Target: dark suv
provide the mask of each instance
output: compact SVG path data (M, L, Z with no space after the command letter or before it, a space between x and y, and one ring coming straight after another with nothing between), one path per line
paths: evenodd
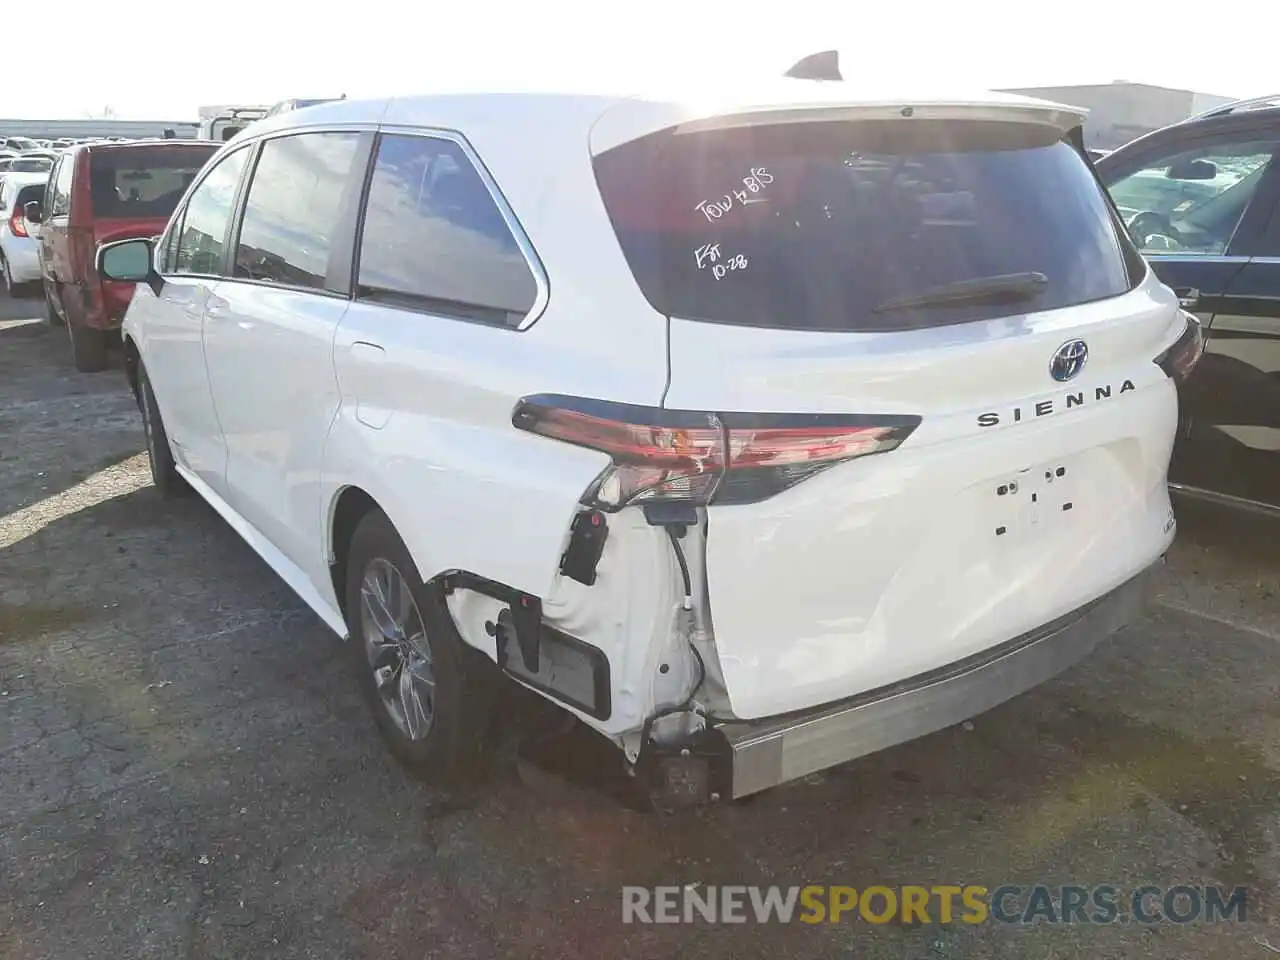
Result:
M1095 166L1139 247L1158 275L1203 322L1207 339L1206 355L1180 393L1180 429L1169 477L1175 490L1197 498L1280 516L1280 162L1280 96L1231 103L1142 137L1095 161Z

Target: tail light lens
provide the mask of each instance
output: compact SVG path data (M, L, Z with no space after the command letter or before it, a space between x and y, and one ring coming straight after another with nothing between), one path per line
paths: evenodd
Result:
M839 462L894 449L919 425L919 417L824 414L753 414L669 410L557 395L541 395L521 399L513 414L513 425L523 430L603 452L613 461L587 491L583 501L611 512L631 504L675 501L708 504L748 503L763 500Z
M20 208L14 210L9 222L9 226L12 232L15 236L25 238L29 237L27 226L27 222Z
M1205 345L1201 323L1194 315L1183 312L1186 322L1186 329L1176 342L1154 360L1172 380L1179 383L1184 382L1203 356Z

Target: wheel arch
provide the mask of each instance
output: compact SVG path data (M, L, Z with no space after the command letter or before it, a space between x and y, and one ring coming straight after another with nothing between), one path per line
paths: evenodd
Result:
M327 524L329 565L331 581L339 610L345 619L347 612L346 584L348 555L351 538L359 522L369 513L377 509L390 517L385 508L369 493L357 485L348 485L339 489L331 504Z

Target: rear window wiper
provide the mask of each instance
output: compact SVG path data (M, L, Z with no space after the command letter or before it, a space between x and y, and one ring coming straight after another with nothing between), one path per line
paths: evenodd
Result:
M1042 292L1049 282L1049 278L1041 272L1028 271L1019 273L974 278L927 289L919 293L885 300L872 309L872 314L910 308L954 305L963 303L1000 302L1011 300L1030 299Z

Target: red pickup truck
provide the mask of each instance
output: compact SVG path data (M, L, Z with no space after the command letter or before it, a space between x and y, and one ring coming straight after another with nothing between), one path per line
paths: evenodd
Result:
M160 235L190 183L221 143L167 139L84 144L62 152L51 171L44 201L27 212L39 225L40 260L49 321L68 327L75 366L86 373L106 367L109 334L119 328L133 293L134 284L103 281L94 267L97 245L113 240Z

